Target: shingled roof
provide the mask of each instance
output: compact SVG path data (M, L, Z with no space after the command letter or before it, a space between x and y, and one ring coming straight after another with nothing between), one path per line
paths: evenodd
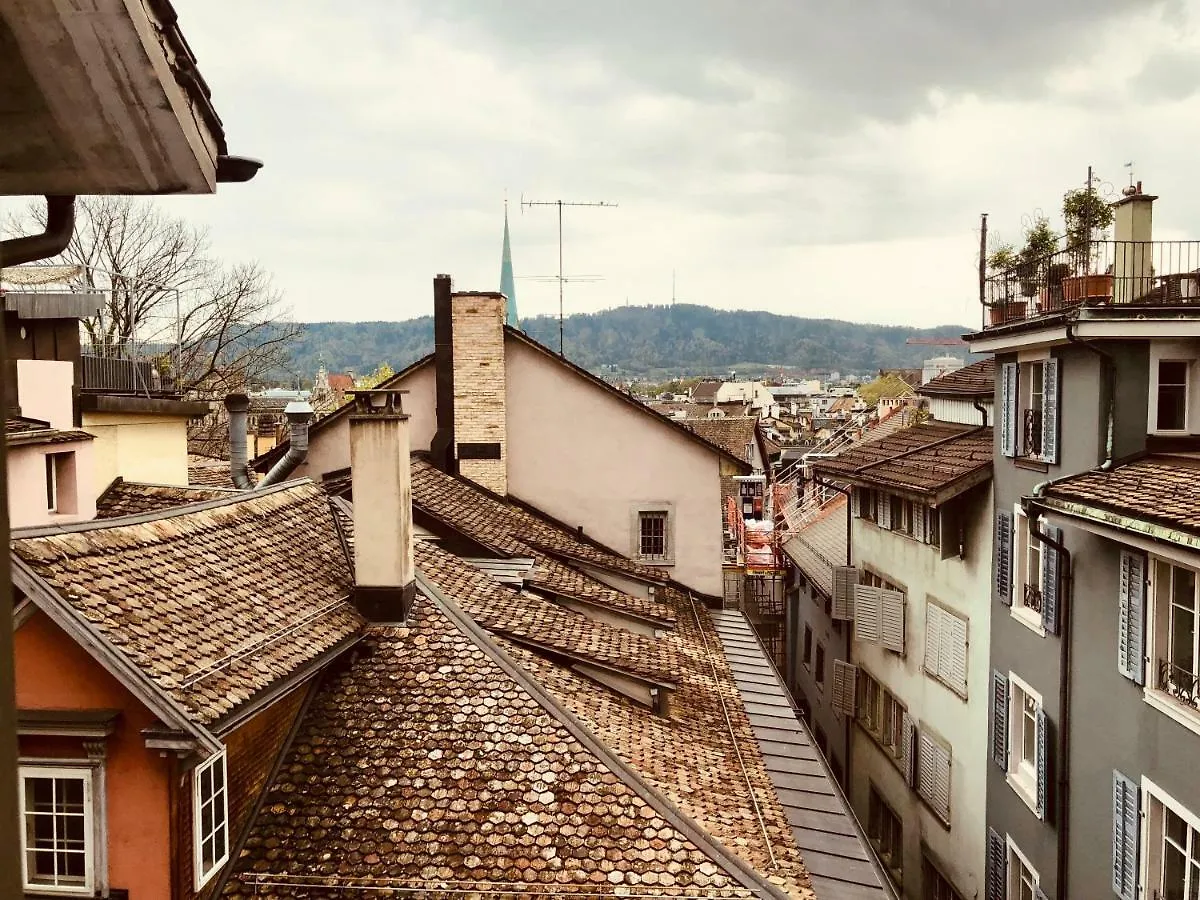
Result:
M60 619L97 635L161 695L200 728L216 727L240 708L357 637L362 621L347 600L353 582L323 493L309 482L292 484L142 516L131 516L57 529L29 529L13 532L14 582L36 602L53 604Z
M36 444L52 444L94 440L94 434L80 430L61 430L53 428L45 421L23 417L10 417L5 419L5 441L10 446L18 446Z
M1200 460L1184 457L1161 455L1149 455L1106 471L1093 470L1051 483L1043 492L1051 507L1081 507L1080 512L1096 511L1178 530L1194 537L1200 536L1200 495L1195 488L1200 475Z
M861 443L832 458L812 460L813 470L833 480L881 488L937 504L990 478L992 465L993 445L992 429L939 422L926 422L896 431L879 439Z
M719 447L729 454L743 460L747 458L747 445L756 443L758 418L754 416L725 416L714 418L687 418L679 421L690 430L715 446Z
M941 397L990 397L994 395L995 385L994 357L989 357L935 378L918 388L920 393L928 396Z
M204 501L228 498L233 490L127 482L119 477L97 498L97 519L103 519L154 512Z

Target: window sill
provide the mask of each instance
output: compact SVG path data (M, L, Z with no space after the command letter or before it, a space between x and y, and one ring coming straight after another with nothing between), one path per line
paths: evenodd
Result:
M647 558L635 556L633 561L645 566L654 567L671 567L675 565L674 559Z
M1045 473L1049 471L1049 463L1043 460L1027 457L1013 457L1014 465L1019 468Z
M1012 618L1041 637L1046 637L1046 631L1043 626L1040 614L1028 609L1016 602L1010 607L1010 614Z
M1144 700L1148 705L1164 714L1195 734L1200 735L1200 712L1185 706L1163 691L1147 687L1143 691Z
M1009 772L1006 776L1007 783L1022 801L1036 817L1037 813L1036 784L1029 784L1026 779L1019 775Z

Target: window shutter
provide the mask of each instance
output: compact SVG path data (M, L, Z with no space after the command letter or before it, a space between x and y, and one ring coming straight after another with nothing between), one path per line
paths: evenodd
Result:
M937 744L924 729L918 729L917 738L919 750L918 754L917 789L918 793L932 805L935 792L935 787L937 763Z
M880 605L882 592L880 588L859 584L854 587L854 634L856 640L879 643L881 635L880 631L881 617Z
M940 652L941 670L941 677L964 697L967 693L967 621L942 609L941 624L941 648Z
M1059 400L1059 359L1048 359L1043 364L1043 392L1042 439L1042 460L1052 464L1058 463Z
M861 517L863 488L852 488L851 496L853 515L856 518Z
M1145 570L1145 557L1139 553L1122 550L1120 564L1120 601L1118 648L1118 667L1121 674L1140 685L1144 683L1144 664Z
M942 633L944 626L945 614L941 607L927 601L925 608L926 617L925 624L925 645L924 668L928 673L941 677L941 663Z
M835 712L852 718L856 711L857 684L857 667L841 660L834 660L833 665L831 696L832 707Z
M1002 510L996 513L995 585L1000 601L1007 606L1012 606L1012 554L1013 532L1013 512Z
M902 716L901 727L901 736L900 759L901 767L906 783L912 787L915 783L915 726L906 711Z
M991 752L993 761L1003 770L1007 770L1008 764L1007 754L1008 732L1007 718L1008 710L1008 692L1009 684L1007 676L998 670L993 670L993 678L991 702Z
M989 827L987 831L986 862L986 900L1005 900L1007 893L1007 850L1004 838L994 829Z
M1001 451L1004 456L1012 457L1016 456L1017 428L1018 366L1015 362L1002 365L1002 375L1000 389L1000 435Z
M918 791L943 820L950 821L950 796L951 756L948 749L926 732L920 731L918 760L919 768L919 780Z
M1048 724L1044 709L1039 706L1036 712L1035 721L1037 761L1036 812L1039 818L1045 820L1047 816L1047 804L1049 772L1049 759Z
M891 513L891 496L882 492L877 492L877 522L881 528L890 530L892 528Z
M880 644L887 649L900 653L904 653L905 639L905 613L906 597L904 593L892 590L882 589L880 593L881 600L880 607Z
M921 543L927 543L928 539L927 523L926 516L928 509L923 504L913 503L911 507L912 511L912 530L914 539Z
M1042 625L1049 634L1058 634L1058 617L1060 577L1060 554L1046 545L1042 545ZM1058 542L1062 541L1062 530L1054 526L1042 525L1042 532L1050 539Z
M852 566L836 566L833 571L832 619L847 621L853 619L854 592L858 581L858 570Z
M1140 806L1140 798L1138 785L1118 771L1113 770L1113 832L1112 855L1112 890L1122 900L1135 900L1138 886L1138 866Z

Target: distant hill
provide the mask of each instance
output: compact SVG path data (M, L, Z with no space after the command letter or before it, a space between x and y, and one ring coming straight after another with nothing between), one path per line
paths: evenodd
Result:
M916 367L926 358L948 352L964 356L965 348L905 344L909 337L954 338L970 329L952 325L919 329L777 315L758 311L725 311L702 306L679 304L672 306L620 307L592 314L575 314L564 319L566 354L575 363L599 373L658 380L680 375L725 374L731 371L753 376L784 367L800 371L870 372L881 368ZM293 353L293 370L305 377L316 371L322 357L330 371L369 372L385 361L398 370L433 350L433 328L431 316L398 322L330 322L306 324ZM552 348L558 347L558 319L548 315L522 321L522 327L530 336Z

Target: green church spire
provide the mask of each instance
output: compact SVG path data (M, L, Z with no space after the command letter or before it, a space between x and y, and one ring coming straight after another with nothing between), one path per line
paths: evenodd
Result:
M505 206L502 259L500 281L500 291L507 297L506 324L514 328L519 326L511 253L509 227L507 213L507 200Z

